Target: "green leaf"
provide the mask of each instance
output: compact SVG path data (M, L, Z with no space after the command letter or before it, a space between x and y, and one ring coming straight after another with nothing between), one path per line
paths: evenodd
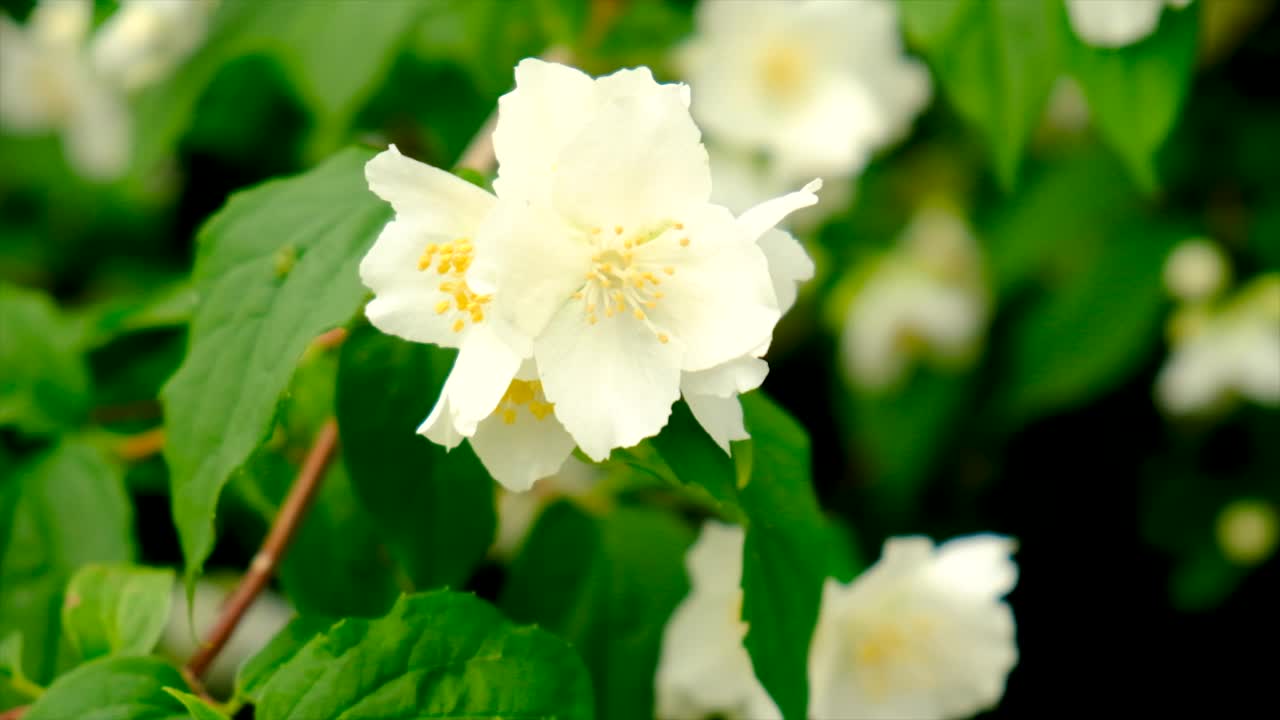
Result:
M379 533L417 589L463 585L483 558L492 540L496 524L492 481L468 445L447 452L414 431L430 412L457 353L388 336L367 325L355 330L343 345L338 375L336 406L345 463L357 498L374 519Z
M23 716L23 720L181 720L188 720L189 713L182 703L166 691L166 687L187 687L176 668L156 658L146 657L101 658L86 664L58 678Z
M743 558L743 620L751 626L744 641L757 676L786 718L800 720L807 717L808 688L807 671L809 643L817 619L823 584L833 565L828 553L829 530L812 490L809 439L802 426L760 392L742 397L746 426L752 438L749 483L740 491L741 503L748 519Z
M1105 140L1121 157L1143 190L1153 191L1157 184L1153 157L1173 127L1189 89L1195 65L1197 42L1197 12L1185 11L1165 11L1159 30L1140 42L1120 48L1097 48L1078 40L1072 43L1072 73L1079 82L1087 99L1092 119Z
M90 382L87 369L77 347L77 334L73 325L44 294L0 282L0 377L0 426L12 425L27 434L43 434L74 426L84 420L90 400Z
M363 174L369 151L346 150L312 171L290 179L274 181L233 197L199 232L194 281L200 300L191 326L188 356L162 392L166 421L165 456L171 471L173 512L190 579L199 572L214 543L214 510L225 482L269 432L279 395L288 385L298 358L317 334L346 322L356 312L365 293L357 273L358 263L390 215L390 207L367 190Z
M88 565L77 571L68 585L62 610L63 631L84 660L88 660L107 655L146 655L152 651L163 633L170 614L174 576L173 570L130 566Z
M663 477L673 475L686 485L699 487L719 503L722 513L740 519L746 530L743 562L744 618L752 627L745 641L757 675L786 718L805 719L808 698L807 663L809 643L825 578L838 567L828 553L829 528L813 494L808 437L802 427L758 391L741 398L750 441L734 442L732 460L702 431L680 403L666 429L650 442L666 463L653 471Z
M275 635L268 644L243 663L237 672L235 682L236 696L257 702L261 701L263 690L277 671L286 664L316 635L330 628L335 623L334 619L322 616L302 615L295 618Z
M339 716L351 720L397 717L471 718L494 717L590 718L592 698L589 679L580 659L565 642L539 629L512 625L492 607L471 595L442 591L404 596L386 617L375 620L346 619L312 640L270 679L255 712L259 720L306 720Z
M59 658L60 618L64 589L75 570L89 563L126 563L132 561L135 553L131 509L120 470L94 448L76 441L66 440L17 470L11 481L15 483L16 501L12 526L0 527L0 533L8 534L4 557L0 558L0 636L19 630L26 641L25 668L29 677L38 682L52 678Z
M599 517L592 516L565 500L544 510L513 565L500 604L516 622L536 623L571 642L581 653L594 679L597 718L654 718L654 682L664 626L689 588L682 560L693 539L688 529L668 514L650 509L619 507Z
M188 711L192 720L228 720L227 715L211 706L199 697L176 689L166 687L164 691L180 702Z
M294 89L315 116L311 141L312 152L323 153L337 148L357 112L388 75L391 65L429 3L412 0L380 0L377 11L371 11L367 0L330 0L326 2L223 2L204 46L167 81L143 92L137 100L138 167L146 171L166 152L171 149L187 125L201 95L228 61L254 54L266 54L279 62Z
M0 638L0 690L8 688L20 698L32 699L39 696L43 692L43 688L33 683L27 678L23 668L22 636L14 632ZM8 703L3 694L0 694L0 710Z
M982 131L994 155L997 173L1006 190L1014 186L1024 148L1054 83L1062 71L1065 21L1061 0L959 0L928 11L929 19L922 19L920 11L906 13L908 27L927 41L925 51L942 88L960 113Z
M1016 422L1081 405L1116 385L1144 361L1147 351L1158 340L1165 297L1161 277L1162 261L1175 241L1186 235L1136 224L1099 241L1092 253L1086 245L1075 247L1076 268L1038 303L1031 306L1010 333L1007 363L1003 377L1004 403L1012 420Z
M898 0L898 6L902 21L904 31L910 41L922 50L930 50L945 42L955 27L958 20L968 8L968 0Z

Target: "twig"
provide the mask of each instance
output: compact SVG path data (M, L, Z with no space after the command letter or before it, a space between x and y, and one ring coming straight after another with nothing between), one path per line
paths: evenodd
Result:
M17 720L22 717L29 707L30 706L18 706L0 713L0 720Z
M165 435L162 427L158 427L129 437L121 441L116 448L116 454L123 460L127 462L136 462L147 458L163 450Z
M207 638L184 667L191 677L200 678L230 638L247 610L272 577L287 547L318 490L328 465L334 457L338 439L337 422L331 417L318 432L304 463L279 512L260 550L253 560L247 572L221 610L221 614Z

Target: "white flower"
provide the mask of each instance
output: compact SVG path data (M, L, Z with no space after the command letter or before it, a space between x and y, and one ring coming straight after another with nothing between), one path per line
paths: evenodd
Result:
M914 361L921 356L948 367L969 362L974 356L989 313L989 301L976 244L963 220L949 210L930 208L920 211L905 231L902 246L880 260L858 288L849 307L842 336L842 349L848 376L858 386L873 390L887 389L902 381Z
M55 131L62 134L69 163L83 176L103 181L118 177L127 169L132 148L131 123L125 93L159 78L183 58L202 40L212 0L133 0L114 13L91 38L93 0L39 0L24 29L5 16L0 16L0 125L15 133L34 134Z
M219 0L124 0L120 8L108 18L96 35L92 50L93 61L99 72L126 90L135 90L162 79L197 48L207 34L210 18Z
M1136 42L1150 35L1157 27L1162 10L1166 5L1180 9L1186 7L1192 0L1067 0L1067 10L1073 29L1082 40L1094 46L1113 48L1125 46Z
M995 705L1003 694L1006 678L1017 661L1014 618L1008 605L1000 599L1016 585L1017 568L1010 558L1015 546L1011 539L992 535L978 535L955 539L936 547L927 537L892 538L886 542L882 558L848 585L828 579L810 654L810 716L817 718L909 718L923 720L967 717Z
M742 643L748 627L741 619L742 595L740 584L744 535L741 528L708 520L685 558L691 585L690 593L676 609L665 628L655 683L657 716L666 720L682 720L719 715L731 720L769 720L782 717L773 701L755 676L749 656Z
M706 152L688 110L688 87L657 84L647 69L624 70L596 80L572 68L530 59L516 67L516 89L501 98L493 140L498 161L497 202L475 235L476 256L466 281L491 296L497 332L519 355L533 354L545 398L579 447L594 460L605 459L613 448L630 446L659 432L680 392L681 373L707 370L743 356L764 354L779 312L765 257L755 241L791 211L815 203L818 183L753 208L738 218L709 201L711 184Z
M679 61L697 94L693 109L700 123L718 140L748 148L765 150L783 177L845 176L857 173L873 152L899 138L928 100L931 82L923 65L903 55L895 3L888 0L841 2L754 0L750 2L702 2L697 9L697 33L681 51Z
M1222 409L1235 398L1244 398L1265 406L1280 406L1280 274L1272 273L1258 278L1219 309L1187 308L1174 317L1173 349L1157 378L1156 395L1161 406L1172 415L1206 414Z
M1230 273L1227 260L1217 245L1206 240L1197 239L1182 242L1174 250L1166 261L1163 274L1166 287L1172 296L1182 301L1197 301L1206 300L1217 294L1226 286Z

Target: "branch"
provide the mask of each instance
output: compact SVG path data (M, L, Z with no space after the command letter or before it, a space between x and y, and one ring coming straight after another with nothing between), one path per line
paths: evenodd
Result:
M186 673L197 679L205 672L230 638L245 613L275 572L306 511L316 495L326 470L334 456L338 440L337 422L331 417L318 432L301 469L282 506L260 550L253 560L245 576L224 605L220 616L207 638L185 666Z
M0 720L17 720L22 717L24 713L28 710L29 706L18 706L0 713Z

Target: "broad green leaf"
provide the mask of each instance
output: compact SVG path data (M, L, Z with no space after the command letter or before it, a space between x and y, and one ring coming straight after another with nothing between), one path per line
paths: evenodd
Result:
M1102 135L1121 157L1138 183L1147 191L1153 191L1157 184L1154 165L1155 154L1174 125L1190 86L1195 64L1197 41L1197 14L1194 10L1174 11L1165 11L1159 30L1140 42L1120 48L1098 48L1077 40L1071 44L1071 69L1087 99L1092 119Z
M367 0L328 0L324 2L222 2L209 35L199 51L167 81L144 92L137 100L138 166L145 170L171 148L187 125L201 95L224 65L233 59L262 53L278 61L298 94L315 115L311 143L314 152L326 152L337 147L356 114L388 74L395 57L429 3L416 0L380 0L374 12Z
M170 687L186 688L186 684L176 668L156 658L148 657L101 658L85 664L58 678L23 716L23 720L186 720L190 717L185 706L165 690Z
M812 487L808 437L801 426L759 392L741 398L751 440L734 443L731 461L678 405L667 428L650 443L660 454L665 466L654 471L665 477L669 472L686 485L698 487L719 502L723 514L740 520L747 531L743 561L744 618L752 627L745 642L757 675L787 719L805 719L808 694L806 671L809 642L816 620L822 586L833 565L827 551L828 525L818 506Z
M969 0L897 0L904 31L910 41L922 50L932 49L945 42L969 4Z
M74 440L66 440L17 470L14 477L16 497L12 526L0 527L0 533L8 534L4 557L0 558L0 637L17 630L25 639L25 671L32 680L43 683L54 675L59 658L60 616L65 588L74 571L88 563L126 563L132 561L135 553L132 513L120 470L94 448Z
M1179 235L1138 223L1101 240L1093 252L1086 246L1076 247L1080 262L1059 284L1050 288L1045 298L1028 308L1010 334L1007 363L1002 379L1006 408L1012 419L1019 421L1081 405L1114 386L1142 363L1150 347L1159 339L1164 297L1161 273L1163 259Z
M41 693L42 689L27 678L23 668L22 636L15 631L0 638L0 710L11 704L17 704L22 700L32 699ZM7 695L16 696L12 703L8 700Z
M457 353L388 336L367 325L354 330L342 348L338 378L336 406L345 463L357 498L374 519L379 533L417 589L463 585L484 556L496 528L492 481L467 444L448 452L415 432L433 406Z
M942 89L960 113L980 129L994 155L997 174L1006 189L1011 188L1017 176L1024 147L1037 121L1054 82L1063 71L1063 40L1065 20L1061 0L958 0L953 16L930 24L923 32L931 42L924 48ZM908 27L912 27L913 13L908 13ZM923 24L916 20L914 25L919 30Z
M74 426L84 420L90 400L90 382L88 372L77 346L77 334L73 323L62 315L50 299L41 293L0 282L0 426L12 425L27 434L43 434Z
M198 574L214 542L214 512L224 484L269 432L279 395L288 385L298 358L317 334L346 322L357 310L364 293L357 271L358 263L391 213L389 207L366 188L362 167L372 153L355 149L344 151L316 169L294 178L274 181L233 197L199 232L194 281L200 300L191 325L188 356L162 392L166 421L165 456L171 471L174 519L187 563L188 580Z
M152 651L163 633L170 614L174 576L173 570L132 566L88 565L76 572L67 587L62 610L63 631L84 660L88 660L107 655L146 655Z
M816 624L823 585L833 566L827 549L828 525L821 513L812 489L809 440L802 426L760 392L742 397L747 429L751 435L749 480L739 495L748 520L743 557L743 619L750 627L744 642L758 677L786 718L800 720L807 717L808 687L807 666L810 637Z
M487 717L591 718L591 684L581 661L567 643L540 629L514 626L489 605L471 595L445 591L434 592L403 596L387 616L375 620L347 619L313 639L268 681L256 710L258 720L305 720L334 717L355 720L395 717L476 718Z
M199 697L176 689L166 687L164 691L177 700L186 708L189 713L191 720L228 720L227 715L211 706Z
M286 664L316 635L330 628L335 623L334 619L320 616L303 615L295 618L275 635L267 645L245 661L237 671L235 685L237 696L257 702L261 702L263 689L278 670Z
M500 604L516 622L537 623L569 641L581 653L593 677L599 718L654 718L654 681L664 626L689 587L682 560L693 539L689 529L668 514L652 509L618 507L601 516L591 516L566 500L544 510L512 567Z

